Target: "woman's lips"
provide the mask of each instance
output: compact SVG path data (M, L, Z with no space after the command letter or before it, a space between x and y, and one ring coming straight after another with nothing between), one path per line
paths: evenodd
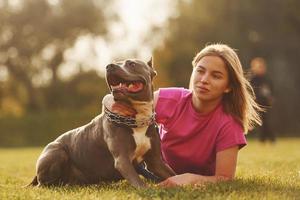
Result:
M201 86L197 86L198 90L203 93L205 93L210 92L208 91L210 90L205 87Z

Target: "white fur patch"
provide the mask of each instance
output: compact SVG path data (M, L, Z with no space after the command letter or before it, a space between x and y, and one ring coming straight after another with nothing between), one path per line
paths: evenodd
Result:
M146 133L148 126L140 128L133 128L133 136L136 144L136 148L132 160L137 159L138 162L140 162L143 160L143 156L151 147L150 138L146 136Z
M143 156L151 147L150 138L146 136L146 132L148 128L148 126L144 126L146 127L133 128L133 135L136 145L136 147L132 160L137 159L138 162L141 162L143 160ZM144 101L137 101L131 100L131 102L133 107L137 112L136 119L137 121L142 120L147 120L152 116L153 112L153 101L148 102Z

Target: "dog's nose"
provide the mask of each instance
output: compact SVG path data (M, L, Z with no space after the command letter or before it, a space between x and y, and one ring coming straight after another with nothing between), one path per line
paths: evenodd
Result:
M117 65L113 64L108 64L106 67L107 70L111 69L109 70L116 68Z

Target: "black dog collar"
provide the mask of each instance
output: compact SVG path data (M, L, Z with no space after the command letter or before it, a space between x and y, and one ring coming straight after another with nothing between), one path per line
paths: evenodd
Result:
M120 115L116 113L112 112L108 109L105 106L104 113L106 117L107 117L109 121L114 122L118 124L125 125L131 128L136 128L148 126L155 123L155 112L153 112L152 116L148 118L139 120L137 120L133 117L129 117Z

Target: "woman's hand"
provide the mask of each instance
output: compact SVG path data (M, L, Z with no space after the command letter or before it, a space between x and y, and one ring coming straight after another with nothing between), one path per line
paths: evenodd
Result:
M109 94L105 96L102 101L103 106L104 106L109 110L114 113L116 113L123 116L129 116L133 117L137 114L136 110L125 103L121 102L119 102L115 101L113 95Z
M189 173L186 173L178 175L171 177L170 177L167 179L158 184L158 186L165 187L188 186L186 185L196 186L203 185L207 183L216 183L222 181L227 181L232 180L231 178L224 176L204 176L196 174Z
M159 183L158 186L165 187L174 187L179 186L194 185L198 183L201 178L201 175L194 174L190 173L185 173L183 174L182 174L170 177L167 179Z
M118 102L114 100L114 98L112 94L108 94L103 98L102 103L102 105L112 112L124 116L136 117L134 116L138 113L137 112L134 108L130 107L131 106L127 104L122 102ZM158 96L158 91L155 91L154 94L153 105L155 109L155 107L157 102Z

